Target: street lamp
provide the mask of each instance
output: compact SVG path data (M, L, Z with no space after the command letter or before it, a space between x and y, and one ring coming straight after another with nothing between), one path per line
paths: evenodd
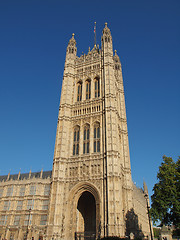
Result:
M28 239L28 234L29 230L30 220L31 208L27 211L29 211L29 217L27 227L26 240Z
M124 236L126 236L126 228L125 215L125 210L123 208L122 212L123 216L123 224L124 232Z
M145 194L144 196L146 200L147 206L147 211L149 222L149 226L150 230L151 240L153 240L152 230L151 223L151 219L149 209L150 211L150 207L148 203L148 194Z

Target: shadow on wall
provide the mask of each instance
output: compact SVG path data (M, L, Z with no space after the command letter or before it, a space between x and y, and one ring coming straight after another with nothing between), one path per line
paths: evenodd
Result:
M144 238L144 235L141 229L141 227L138 222L138 217L135 213L133 207L132 209L128 211L125 217L126 229L126 236L130 237L130 233L133 233L135 238L137 239L141 239Z

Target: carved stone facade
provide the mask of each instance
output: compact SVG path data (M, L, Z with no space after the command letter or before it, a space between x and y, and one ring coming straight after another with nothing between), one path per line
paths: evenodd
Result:
M51 171L45 172L41 171L41 172L25 174L19 174L4 176L0 176L0 239L14 239L18 240L31 239L34 237L34 239L41 239L46 234L47 224L47 220L49 205L49 201L51 182Z
M93 237L96 239L101 236L116 236L125 237L130 231L139 236L145 236L149 235L148 219L146 204L143 191L136 188L132 183L131 174L126 114L122 73L121 64L117 53L113 54L113 49L112 38L110 30L105 23L101 40L101 49L95 45L88 53L78 57L76 43L73 33L67 48L60 104L55 145L52 175L49 179L40 178L36 183L39 188L38 183L42 185L51 183L51 191L49 198L48 211L41 213L39 204L35 213L39 215L33 223L33 215L35 212L31 209L32 222L28 224L29 227L28 238L37 240L41 230L43 233L43 239L49 240L54 239L58 240L61 239L67 240L74 239L83 239L85 235ZM10 182L7 178L3 184L12 184L17 185L22 183L27 187L29 183L34 178L30 178L22 181L18 179ZM47 221L43 227L37 222L41 214L47 214ZM38 196L34 195L33 199L45 199L41 191ZM9 227L6 233L2 232L6 238L10 239L10 227ZM1 211L1 215L6 215L11 213ZM23 224L20 224L20 229L24 229ZM11 212L14 217L17 212ZM10 226L14 226L11 221ZM24 239L19 236L18 239ZM5 229L5 225L1 229Z

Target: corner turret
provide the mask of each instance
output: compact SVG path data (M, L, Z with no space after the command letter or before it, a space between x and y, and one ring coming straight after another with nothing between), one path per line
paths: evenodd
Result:
M116 70L121 70L122 72L121 68L121 64L118 54L117 56L117 52L115 49L115 54L113 58L114 59L115 69Z
M74 58L76 56L77 52L76 41L74 37L75 34L73 32L72 37L69 41L67 48L66 54L66 58Z
M112 42L112 38L110 29L107 27L107 23L105 23L105 26L103 30L103 34L101 39L102 47L104 50L107 50L113 53Z
M143 181L143 186L144 194L148 195L148 189L145 181Z

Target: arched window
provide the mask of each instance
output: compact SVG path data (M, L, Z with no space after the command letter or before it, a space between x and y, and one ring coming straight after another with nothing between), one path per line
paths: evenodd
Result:
M94 88L95 94L95 98L98 98L100 95L100 87L99 78L96 78L94 83L95 85L94 84L95 90Z
M81 101L82 99L82 84L80 81L77 86L77 101Z
M73 146L73 155L79 155L79 138L80 128L79 127L75 127L74 130Z
M86 82L86 100L90 99L91 97L91 82L92 81L88 80Z
M100 152L100 125L96 123L94 126L94 152Z
M88 125L84 127L84 131L83 144L83 154L88 154L89 153L89 149L90 137L90 129L89 125Z
M120 67L117 63L115 66L115 70L119 70L120 68Z

